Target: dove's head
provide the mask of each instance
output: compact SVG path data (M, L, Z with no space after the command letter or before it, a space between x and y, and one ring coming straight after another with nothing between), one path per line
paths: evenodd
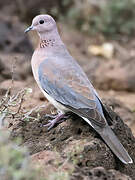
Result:
M32 22L32 25L25 30L25 32L29 32L31 30L36 30L39 34L46 33L55 29L56 29L56 23L54 19L49 15L39 15L35 17Z

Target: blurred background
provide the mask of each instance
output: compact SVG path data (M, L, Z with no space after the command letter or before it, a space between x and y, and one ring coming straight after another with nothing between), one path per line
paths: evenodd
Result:
M2 98L10 86L12 86L12 93L14 93L25 87L32 88L32 92L23 104L23 109L30 110L36 106L45 103L46 101L44 97L38 88L32 75L30 62L32 54L38 42L38 35L34 32L30 32L28 35L24 34L25 28L31 25L31 22L34 17L39 14L45 14L47 13L53 16L57 22L58 27L61 37L71 54L78 62L82 67L105 103L109 104L121 117L129 126L132 130L135 136L135 0L56 0L3 0L5 1L0 0L0 98ZM48 109L44 109L44 113L50 112L50 105Z
M64 42L72 55L83 68L89 78L97 89L101 97L109 100L110 105L114 105L115 111L119 113L122 117L132 128L135 133L134 117L135 105L135 39L135 0L100 0L100 2L97 0L41 0L35 1L31 0L27 1L23 0L5 0L0 2L0 75L0 95L2 96L10 85L11 83L11 79L14 80L14 90L16 90L27 86L35 88L32 94L34 98L26 105L30 108L44 100L44 98L38 89L32 76L30 64L31 55L38 42L38 38L36 33L32 32L27 35L24 32L25 28L31 24L33 17L39 14L47 13L53 16L57 22L59 31Z

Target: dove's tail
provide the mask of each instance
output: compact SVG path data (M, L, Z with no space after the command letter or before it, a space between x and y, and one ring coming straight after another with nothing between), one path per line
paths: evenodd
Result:
M113 132L111 128L107 125L103 128L101 128L98 126L92 123L87 119L83 117L83 119L91 125L100 135L105 142L110 148L115 155L124 163L126 164L130 163L134 163L133 162L127 151L125 149L116 136Z
M122 162L126 164L130 163L134 163L133 162L131 158L128 153L118 139L109 126L108 125L104 128L103 128L102 132L99 132L100 135L103 139L113 152Z

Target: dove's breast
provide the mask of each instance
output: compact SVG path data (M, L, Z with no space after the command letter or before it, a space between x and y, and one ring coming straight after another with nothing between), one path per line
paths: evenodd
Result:
M44 56L40 56L40 59L37 52L35 51L32 57L31 63L32 69L33 74L36 81L40 89L48 101L52 104L60 111L63 113L70 111L66 108L66 107L59 103L45 92L41 86L39 79L38 70L40 65L42 61L43 60L45 59L45 55L43 59L43 57Z

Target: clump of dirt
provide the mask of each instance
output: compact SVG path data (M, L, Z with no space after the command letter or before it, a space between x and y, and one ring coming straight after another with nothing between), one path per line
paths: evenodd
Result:
M79 169L79 173L76 172L76 176L75 174L73 178L71 179L73 180L77 179L79 178L80 180L80 174L82 179L89 177L90 180L130 180L132 179L128 176L123 174L118 171L114 170L106 170L102 167L96 167L98 168L94 168L90 170L91 169L87 168L83 169L83 171Z
M44 116L43 111L41 117L38 121L28 121L30 122L23 121L14 126L11 135L12 139L16 137L21 136L22 140L22 144L28 147L31 154L39 153L43 151L57 151L61 157L68 160L74 167L74 173L76 170L85 173L85 171L88 167L89 170L95 167L100 166L104 167L106 169L114 169L119 171L128 175L134 179L135 175L135 164L124 165L124 164L120 162L103 141L99 135L86 123L82 119L75 115L71 115L71 118L52 129L52 130L48 131L46 127L43 127L43 124L46 124L49 119ZM135 139L132 134L131 130L124 124L120 117L116 114L109 108L107 107L111 116L113 120L112 125L113 130L120 140L131 156L134 162L135 160Z

